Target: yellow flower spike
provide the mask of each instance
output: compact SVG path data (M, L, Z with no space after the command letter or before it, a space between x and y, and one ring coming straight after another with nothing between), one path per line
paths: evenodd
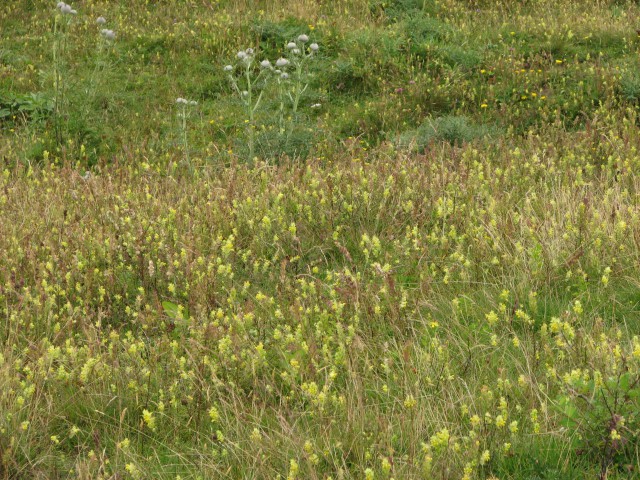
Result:
M257 427L252 430L250 437L250 438L252 442L257 443L262 440L262 435L259 429Z
M156 420L152 412L148 411L149 410L144 409L142 413L143 415L143 419L144 423L150 430L155 431L156 427Z
M381 469L383 473L383 474L387 475L390 473L392 466L388 458L384 456L381 460Z
M509 426L509 429L512 434L516 434L518 431L518 422L516 421L512 421Z
M408 394L403 403L405 407L406 408L411 410L412 409L417 405L417 402L415 398L412 394Z
M289 472L287 478L287 480L294 480L297 478L299 471L299 465L296 460L292 459L290 461Z

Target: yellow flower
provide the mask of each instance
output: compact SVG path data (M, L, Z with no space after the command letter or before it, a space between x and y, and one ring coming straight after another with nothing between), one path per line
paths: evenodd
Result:
M147 427L153 431L155 430L156 426L156 421L153 415L153 413L145 409L143 411L143 420Z
M416 406L417 402L414 396L410 394L410 395L407 396L404 401L404 406L408 409L412 409Z
M450 438L450 434L446 428L441 430L435 434L431 437L430 442L431 447L437 450L448 446Z
M516 421L512 421L509 426L509 428L510 432L514 434L518 432L518 422Z
M381 468L383 472L385 475L389 473L391 471L391 467L392 467L390 462L387 457L383 457L381 461Z
M208 412L212 423L216 423L219 419L219 413L216 407L211 407Z
M470 420L472 426L474 427L480 424L481 420L481 418L476 414L472 416Z
M294 480L297 476L299 472L299 465L296 460L292 459L290 461L290 466L289 473L287 477L287 480Z

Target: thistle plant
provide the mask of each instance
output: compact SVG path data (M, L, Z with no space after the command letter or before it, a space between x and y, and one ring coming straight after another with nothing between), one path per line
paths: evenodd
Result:
M309 86L308 77L308 61L319 51L318 43L311 43L308 47L309 37L305 34L300 34L295 41L289 42L286 46L286 53L273 63L269 59L262 60L259 64L259 69L257 75L254 65L255 61L255 53L253 49L242 50L237 53L238 65L228 65L223 68L228 74L231 85L242 103L245 111L245 118L250 160L255 158L256 129L255 120L263 95L271 81L275 81L279 100L278 115L278 135L284 138L285 149L289 143L302 96L307 90ZM287 106L291 108L290 115L286 116ZM235 70L239 70L239 75L234 74Z
M179 97L176 101L178 112L177 116L179 121L180 133L186 164L190 166L190 158L187 125L187 121L191 114L192 107L197 106L197 101L187 99Z
M249 147L249 156L250 160L254 160L255 150L255 114L259 107L264 91L264 84L259 83L265 79L266 74L270 73L274 69L268 60L261 61L259 73L256 75L254 71L255 51L251 48L237 52L237 57L239 61L237 66L226 65L223 70L228 73L228 77L233 88L244 108L245 112L245 121ZM237 70L241 71L237 77L234 73Z
M288 72L276 70L277 75L278 95L280 100L279 105L279 132L282 136L285 132L285 104L286 94L285 94L289 78ZM282 69L289 65L289 61L285 58L279 58L276 62L276 66Z
M116 34L113 30L105 28L107 21L102 15L95 20L99 30L97 35L96 54L95 66L90 77L90 81L85 90L84 112L85 116L88 114L92 104L100 87L103 83L105 74L110 70L110 65L107 59L108 50L113 47L116 38Z
M278 78L280 102L280 135L286 134L285 147L289 144L299 107L302 95L306 92L309 86L308 76L308 63L315 55L319 51L319 47L317 43L311 43L307 48L306 44L309 42L309 38L306 34L302 34L297 37L296 41L291 41L285 46L288 53L287 58L278 59L277 66L284 68L291 66L291 74L283 71ZM288 129L285 125L284 107L287 100L290 102L291 112L289 119Z
M293 117L297 113L301 97L309 87L307 63L319 50L318 43L312 43L307 47L305 47L310 38L305 34L300 34L295 42L289 42L286 47L289 52L289 60L293 67L292 76L292 89L286 94L291 102L292 112Z
M65 58L67 53L68 35L68 30L74 16L77 15L77 11L67 4L63 2L58 2L55 9L54 20L54 26L52 52L53 61L54 107L54 116L56 139L59 144L62 140L62 122L65 112L66 91L65 84L65 75L66 65Z

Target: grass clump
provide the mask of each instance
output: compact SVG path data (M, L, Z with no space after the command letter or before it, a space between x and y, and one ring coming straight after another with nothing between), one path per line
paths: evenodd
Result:
M625 101L637 105L640 101L640 76L634 68L632 71L627 73L620 79L618 89L620 97Z
M407 146L411 146L415 151L423 152L430 145L436 142L446 142L453 146L459 146L477 139L480 139L491 133L492 129L485 126L473 124L467 117L448 115L432 119L428 119L421 125L417 129L405 132L400 137L400 145Z
M402 18L422 14L433 14L437 11L436 3L432 0L369 0L369 8L371 13L377 16L382 16L389 21L396 21Z

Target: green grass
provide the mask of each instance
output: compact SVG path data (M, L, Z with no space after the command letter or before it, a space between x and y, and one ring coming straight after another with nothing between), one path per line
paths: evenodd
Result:
M77 16L56 18L55 1L18 0L0 6L0 346L0 479L236 479L520 479L637 478L640 449L640 418L635 407L640 394L640 197L638 37L633 21L640 12L636 2L403 0L149 2L77 1ZM263 92L251 122L243 102L240 50L255 49L254 80L262 59L295 58L285 45L303 33L320 46L301 70L300 102L294 111L296 70L287 66L288 81L271 72L252 85L252 103ZM183 125L177 97L196 101ZM223 67L230 63L241 89L235 93ZM100 37L101 27L116 31L113 43Z

